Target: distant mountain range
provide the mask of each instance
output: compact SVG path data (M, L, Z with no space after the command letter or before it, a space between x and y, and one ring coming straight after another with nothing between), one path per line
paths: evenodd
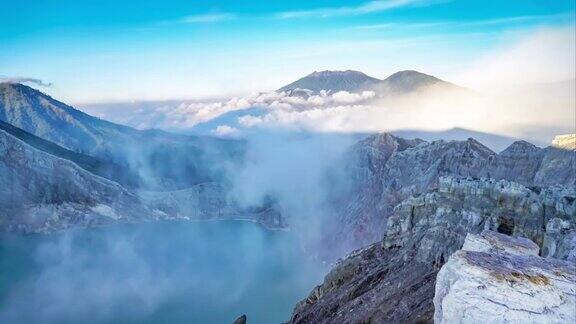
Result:
M359 71L347 70L345 71L328 71L314 72L283 87L277 90L291 93L306 90L314 92L326 91L331 92L345 91L350 92L371 91L375 91L380 94L407 93L432 86L457 89L459 87L450 83L437 78L417 71L409 70L397 72L382 80L367 75Z
M231 141L217 138L179 135L157 130L139 130L100 119L84 113L37 90L21 84L13 83L0 83L0 120L36 136L54 143L68 150L97 158L106 164L115 164L133 171L134 178L120 181L126 183L134 183L146 188L165 189L185 188L191 185L211 180L217 177L218 167L215 156L232 158L242 154L242 144L236 141Z
M96 226L113 223L148 221L159 219L247 219L271 227L286 226L271 201L259 206L240 206L226 196L228 188L223 178L223 167L232 168L243 160L244 142L205 137L178 135L156 130L138 130L99 119L79 111L36 90L20 84L2 83L0 87L0 230L23 233L47 233L72 227Z

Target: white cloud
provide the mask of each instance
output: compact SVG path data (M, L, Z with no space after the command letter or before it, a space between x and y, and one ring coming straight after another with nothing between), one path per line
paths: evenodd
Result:
M254 116L250 115L246 115L248 116L243 116L238 119L239 124L245 127L253 127L262 124L263 120L261 117Z
M541 29L532 33L523 35L520 39L507 39L505 45L480 58L464 69L456 73L452 78L455 82L484 91L496 91L502 88L520 85L562 81L572 79L576 74L575 64L576 50L576 40L574 36L576 32L573 25L565 28Z
M365 2L357 6L338 7L314 9L310 10L292 11L283 12L278 14L277 17L283 19L309 17L315 17L324 18L338 16L345 16L360 15L384 11L390 10L403 7L414 6L419 6L430 5L441 1L425 0L376 0Z
M373 91L364 91L359 94L357 93L350 93L345 91L342 91L334 93L332 97L335 102L342 103L353 103L374 98L375 96L375 92Z
M238 135L239 135L240 131L239 129L226 125L220 125L212 132L216 135L222 137L234 137Z
M573 13L560 13L562 14L539 15L513 16L489 19L469 20L456 20L434 21L410 22L396 22L365 25L354 26L352 29L363 30L370 30L393 29L397 30L402 29L424 29L437 27L448 28L455 28L478 27L513 24L523 23L542 23L564 21L570 21L573 17Z
M178 20L179 23L194 24L208 23L212 23L224 21L232 19L236 17L236 15L229 13L210 13L208 14L202 14L186 16Z
M362 103L375 98L375 93L371 91L365 91L361 93L350 93L343 91L332 94L323 91L307 98L290 96L283 92L271 92L254 94L243 97L235 97L228 100L204 101L181 103L161 103L156 106L144 107L133 110L127 115L123 113L126 109L115 107L108 109L101 109L91 112L102 118L140 128L157 128L169 130L179 130L191 128L198 124L206 122L230 112L257 107L270 110L279 111L307 110L313 108L324 108L332 105ZM249 118L239 120L244 127L254 127L255 121Z

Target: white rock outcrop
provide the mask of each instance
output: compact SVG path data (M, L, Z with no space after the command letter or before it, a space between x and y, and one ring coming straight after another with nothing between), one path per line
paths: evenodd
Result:
M467 234L462 250L469 251L474 251L490 253L496 253L501 252L519 255L531 255L538 256L539 252L539 247L532 241L528 239L520 237L513 237L492 231L484 231L480 234Z
M567 134L563 135L558 135L553 139L552 144L553 147L562 148L560 149L575 150L576 148L576 134Z
M575 264L567 261L541 257L534 255L534 248L526 239L509 237L499 234L486 231L479 235L469 235L466 239L463 249L454 253L438 273L434 301L435 310L434 323L576 323L576 271Z

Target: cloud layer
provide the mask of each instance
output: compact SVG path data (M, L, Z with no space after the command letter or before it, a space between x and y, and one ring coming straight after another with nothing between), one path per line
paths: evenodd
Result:
M336 7L330 7L310 10L294 11L283 12L278 14L277 17L284 19L309 17L316 18L323 18L341 16L350 16L367 14L385 11L403 7L422 5L428 5L442 1L424 0L376 0L362 3L356 6Z
M331 93L324 91L317 93L300 91L296 94L281 92L260 93L230 99L153 105L122 113L121 109L102 109L93 111L104 118L142 128L158 128L213 135L239 137L253 131L278 129L311 132L334 132L338 133L377 132L410 129L437 131L456 127L528 139L540 144L548 143L554 133L571 132L575 128L573 118L566 118L575 114L574 84L575 64L573 59L575 52L574 27L550 29L540 29L530 34L515 35L515 41L502 46L500 50L491 52L454 75L450 80L479 90L479 92L441 89L426 89L400 97L382 96L372 91L357 93L341 92Z

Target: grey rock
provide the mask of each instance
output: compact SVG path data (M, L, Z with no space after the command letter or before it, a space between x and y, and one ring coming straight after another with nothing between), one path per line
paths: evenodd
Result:
M506 253L518 255L539 255L540 249L535 243L528 239L521 237L514 237L492 231L486 230L479 234L468 234L465 239L464 243L461 250L466 251L473 251L489 253Z
M523 141L516 142L499 154L494 152L474 139L463 141L439 141L427 142L420 140L410 141L385 133L371 136L352 146L345 157L343 178L348 182L341 184L348 189L334 193L331 197L332 212L335 216L330 220L336 224L326 224L326 237L335 239L327 245L331 247L324 257L330 259L379 240L386 229L389 217L400 202L410 197L419 195L439 187L439 178L446 176L499 179L513 181L537 191L548 190L555 185L574 187L576 183L576 156L574 152L550 147L542 149Z
M574 188L553 187L542 190L533 190L520 184L504 180L444 177L438 179L437 186L426 193L409 197L397 205L389 216L384 238L381 243L375 243L353 253L338 262L325 278L323 283L314 289L309 297L296 305L291 319L292 323L334 323L431 321L434 310L433 299L437 272L453 253L463 247L467 233L479 234L486 230L492 230L509 235L527 237L542 246L546 232L545 225L549 220L557 218L567 222L569 228L574 229L576 221L574 199L576 195ZM505 244L508 240L522 242L522 248L516 247L518 251L536 252L534 246L522 239L505 239L499 234L490 235L478 236L483 240L498 240L501 250L507 250Z
M26 233L49 232L76 226L90 226L108 224L114 222L139 221L148 219L151 215L150 210L143 205L139 198L116 183L88 172L70 161L62 159L36 149L0 129L0 229L9 231Z
M546 232L544 238L542 255L546 257L551 257L569 261L576 262L576 230L570 221L559 218L553 218L548 221L546 225Z
M522 238L513 238L486 231L479 236L468 235L462 250L455 252L441 269L437 276L434 301L435 308L434 323L516 323L525 322L548 323L568 323L576 321L576 269L572 263L554 259L546 259L534 255L531 248L527 249L529 240ZM476 244L480 239L484 244Z
M247 316L245 315L243 315L239 317L232 323L235 324L246 324L247 322Z

